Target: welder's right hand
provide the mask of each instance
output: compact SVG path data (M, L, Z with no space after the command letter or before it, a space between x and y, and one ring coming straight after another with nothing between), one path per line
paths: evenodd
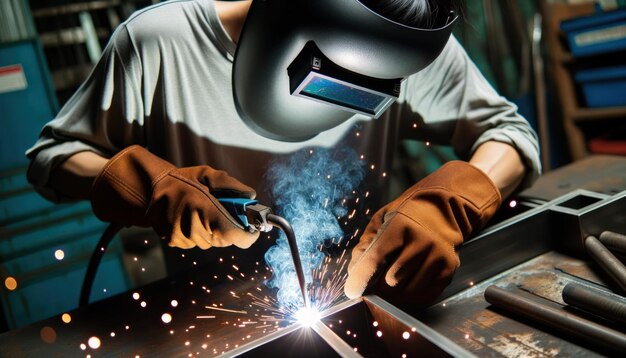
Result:
M223 171L216 170L208 166L201 166L178 168L136 144L125 149L110 159L94 181L91 192L92 207L97 217L105 221L114 222L129 226L153 227L157 234L168 240L171 247L190 248L197 246L204 249L234 245L241 248L249 248L259 236L259 232L251 233L245 230L218 201L216 197L240 197L253 199L257 194L253 189L243 184Z

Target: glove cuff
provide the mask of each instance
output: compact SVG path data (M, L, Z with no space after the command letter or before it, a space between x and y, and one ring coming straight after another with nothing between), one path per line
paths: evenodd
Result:
M144 217L144 215L152 196L152 190L154 183L176 167L140 146L134 145L123 150L110 159L94 181L91 191L91 202L93 210L97 217L104 221L117 222L127 225L149 226Z
M435 186L443 187L452 192L464 198L479 209L487 212L493 210L492 216L497 211L502 201L501 193L495 184L487 174L473 165L463 161L456 160L448 162L429 176L423 179L418 185L426 187Z
M444 222L455 222L464 239L472 233L481 229L497 211L501 204L502 198L499 190L495 184L483 171L464 161L450 161L434 172L416 184L406 192L405 202L419 197L426 196L432 198L426 202L439 208L431 212L442 213ZM423 210L427 207L409 207L398 210L403 211ZM417 213L409 212L409 217L415 217ZM460 241L453 244L458 245Z

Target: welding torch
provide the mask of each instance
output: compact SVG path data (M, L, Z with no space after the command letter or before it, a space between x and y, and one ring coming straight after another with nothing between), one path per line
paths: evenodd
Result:
M307 293L305 277L294 231L289 222L283 217L273 214L271 208L260 204L256 200L244 198L218 198L220 202L241 225L243 225L244 229L253 232L257 231L266 232L271 231L273 227L277 227L285 233L297 276L306 309L310 308L310 302Z

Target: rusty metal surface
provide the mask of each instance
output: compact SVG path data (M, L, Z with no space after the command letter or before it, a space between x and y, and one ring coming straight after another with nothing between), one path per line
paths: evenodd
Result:
M564 303L561 294L564 286L571 282L581 282L606 288L605 283L592 270L585 261L551 251L501 274L472 287L431 307L418 318L462 347L481 357L549 357L558 355L563 356L583 356L587 357L604 356L610 353L599 347L590 346L570 336L556 334L548 328L539 326L526 320L515 318L490 306L484 299L483 294L486 288L491 285L502 287L515 287L551 301L556 307L563 307Z
M566 335L588 344L599 347L603 350L609 351L615 354L626 354L626 335L615 329L573 313L569 310L570 306L562 306L537 295L515 287L502 288L496 285L491 285L484 291L484 298L492 305L493 309L502 309L508 316L512 316L524 321L528 320L540 327L547 327L554 335Z
M541 176L533 186L519 194L523 197L536 198L549 201L566 194L575 189L582 189L610 195L626 190L626 157L622 156L604 155L592 155L583 159L562 167L557 170L548 172Z

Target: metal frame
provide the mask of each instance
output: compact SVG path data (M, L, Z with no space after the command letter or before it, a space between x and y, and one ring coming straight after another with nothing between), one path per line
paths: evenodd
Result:
M520 214L486 229L477 236L464 243L459 252L461 264L452 281L440 296L442 300L470 287L476 283L498 274L551 250L556 249L570 255L580 257L585 254L582 242L587 235L599 235L601 231L608 230L618 232L626 232L626 221L624 217L626 210L626 190L612 196L581 189L578 189ZM585 198L592 202L577 209L563 205L577 198Z
M299 333L304 334L312 331L316 334L341 357L364 357L357 352L345 341L323 323L323 319L346 310L358 304L365 303L383 311L390 316L398 323L407 327L447 354L456 357L475 357L472 353L464 349L446 337L437 332L418 320L375 295L369 295L341 303L321 313L320 321L317 322L309 328L298 323L292 325L244 345L234 350L227 352L228 356L240 356L251 353L257 348L267 345L271 345L275 341L286 336Z

